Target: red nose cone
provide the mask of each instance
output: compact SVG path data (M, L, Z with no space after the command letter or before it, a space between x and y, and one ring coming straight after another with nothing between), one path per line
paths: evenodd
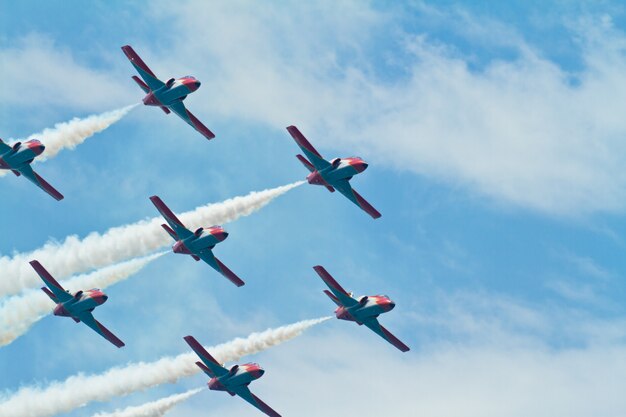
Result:
M45 149L45 147L40 141L36 140L30 140L28 144L28 148L36 155L41 155Z
M367 169L368 165L368 164L364 162L360 162L354 165L354 166L357 172L360 173Z
M103 294L95 297L94 298L94 299L98 305L102 305L103 304L107 301L108 297L107 295Z
M395 303L393 301L389 300L384 304L385 306L386 311L390 311L395 307Z

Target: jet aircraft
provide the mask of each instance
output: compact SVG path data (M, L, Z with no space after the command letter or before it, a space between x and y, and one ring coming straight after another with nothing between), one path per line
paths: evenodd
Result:
M362 172L368 167L367 163L358 157L342 158L338 158L328 161L322 157L298 129L296 126L290 126L286 128L306 156L306 158L299 154L295 157L311 172L306 178L309 184L320 185L324 186L331 192L337 190L355 204L375 219L381 217L381 214L352 188L349 181L353 176Z
M143 81L136 76L131 77L146 94L143 100L144 105L160 107L167 115L172 111L209 140L216 136L205 126L190 112L186 108L183 102L187 95L194 92L200 87L201 83L194 76L186 76L177 79L171 78L164 83L155 76L155 75L137 54L130 45L126 45L121 48L141 77Z
M235 365L228 370L219 364L200 344L193 336L187 336L183 338L200 358L203 362L196 362L196 365L204 371L211 379L207 384L210 390L223 391L227 392L232 396L238 395L246 401L257 408L264 413L271 417L282 417L278 413L271 408L260 399L250 392L248 385L255 380L261 377L265 371L257 364L251 363L240 365Z
M5 169L10 170L18 177L22 175L58 201L65 197L54 188L35 172L30 165L36 157L43 153L45 146L38 140L32 139L23 143L19 141L12 146L8 145L0 139L0 169Z
M92 289L84 291L78 291L73 295L64 289L37 260L32 260L30 264L47 286L41 288L56 305L53 311L53 315L70 317L77 323L81 321L119 348L123 347L125 344L111 332L94 318L92 314L93 310L107 301L108 296L99 289Z
M149 198L160 213L165 219L169 225L162 224L162 226L176 242L173 246L173 253L186 254L191 255L197 262L201 259L232 282L239 287L246 284L218 259L214 255L211 249L217 244L223 241L228 237L228 233L220 226L213 226L205 229L201 227L194 232L187 229L171 210L168 208L158 196L153 196Z
M341 320L351 321L355 322L359 325L365 325L373 331L403 352L409 351L411 349L398 339L379 323L377 319L379 315L390 311L395 307L395 303L385 295L367 296L363 296L357 299L353 298L352 294L347 293L327 271L323 267L318 265L313 268L332 291L324 290L324 292L338 307L335 311L336 317Z

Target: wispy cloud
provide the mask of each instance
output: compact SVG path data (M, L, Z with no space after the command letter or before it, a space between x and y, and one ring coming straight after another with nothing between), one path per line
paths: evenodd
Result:
M105 401L117 396L125 395L161 384L174 382L178 379L201 372L195 364L197 357L195 353L191 352L172 357L165 357L151 363L136 363L111 369L100 375L86 375L80 374L72 376L61 382L52 382L46 387L24 387L2 399L0 403L0 415L9 415L15 417L41 417L69 411L87 404L92 401ZM310 327L328 320L329 317L307 320L252 334L245 338L238 338L223 344L207 348L219 362L235 361L244 356L262 351L297 337Z
M127 80L117 79L110 69L95 69L86 62L76 57L73 52L64 45L57 43L47 35L32 33L10 43L0 43L0 61L4 63L0 68L0 77L4 80L9 80L0 91L0 101L15 106L25 106L42 105L96 111L104 106L111 107L130 102L133 98L133 92L128 87ZM120 52L120 66L123 58Z
M506 47L514 50L513 58L486 58L480 69L474 69L470 60L455 48L418 32L389 31L404 21L402 7L383 13L362 2L344 2L338 11L331 1L289 7L248 4L244 14L236 4L220 3L210 9L188 0L186 6L172 11L155 4L155 14L173 26L178 37L183 34L189 41L173 50L161 51L155 65L176 69L179 61L200 69L211 61L213 77L204 84L222 99L204 104L211 113L265 123L282 130L287 122L297 123L323 149L361 154L371 161L460 184L495 201L549 213L574 216L597 211L622 212L626 207L626 148L622 139L626 134L626 121L622 116L620 98L626 94L626 58L622 52L626 36L605 18L582 23L570 29L572 38L580 39L582 70L572 73L544 56L510 28L500 25L498 32L507 35ZM392 45L378 65L400 74L389 82L370 61L375 53L369 45L379 46L383 41ZM483 42L486 35L481 21L469 13L457 13L456 24L460 20L476 34L469 41ZM197 11L191 16L184 12L189 7Z

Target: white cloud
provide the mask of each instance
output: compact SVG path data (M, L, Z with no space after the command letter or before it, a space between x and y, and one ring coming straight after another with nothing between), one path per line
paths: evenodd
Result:
M0 101L15 106L55 106L92 111L100 111L104 108L124 105L137 99L127 80L117 79L110 69L96 70L88 64L77 59L72 51L46 36L39 34L29 34L20 39L0 45L0 79L4 80L3 87L0 91ZM120 51L120 61L124 58Z
M626 176L622 168L626 160L626 122L621 113L621 97L626 97L626 58L623 53L626 36L605 20L581 23L570 35L581 39L582 72L571 73L545 58L502 23L485 26L497 29L495 35L510 34L511 40L502 43L515 49L517 57L507 61L494 58L478 70L471 69L468 59L451 46L438 43L419 32L403 35L399 28L402 10L384 13L362 2L342 2L338 10L333 2L310 5L292 4L288 7L263 3L226 2L204 7L200 1L174 9L154 5L156 18L167 19L177 37L184 37L187 41L162 52L153 65L175 71L193 68L206 82L196 95L215 98L193 102L214 115L265 123L280 129L294 122L324 151L360 153L373 162L461 184L496 201L550 213L576 215L597 211L624 211L626 198ZM488 33L472 31L467 35L473 42L489 39ZM473 28L482 27L471 15L456 13ZM388 81L385 71L398 73ZM383 42L384 53L376 52Z

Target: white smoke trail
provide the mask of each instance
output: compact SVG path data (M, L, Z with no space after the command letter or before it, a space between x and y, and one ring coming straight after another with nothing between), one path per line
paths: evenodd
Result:
M142 362L111 369L101 374L91 375L80 374L72 376L61 382L53 382L46 387L23 387L0 402L0 416L25 417L41 417L69 411L83 406L92 401L106 401L116 396L126 395L165 383L175 383L178 379L201 372L195 363L198 359L194 352L187 352L174 357L165 357L151 363ZM246 355L254 354L294 338L310 327L330 319L330 316L317 319L307 320L249 335L247 338L239 338L207 349L219 362L235 361Z
M28 290L21 294L5 299L0 305L0 346L8 345L27 331L32 325L51 312L54 305L47 295L38 290ZM152 261L166 253L162 252L152 255L134 259L97 270L89 274L81 275L62 282L63 287L72 292L83 289L98 288L102 289L126 279L136 273Z
M31 135L26 139L39 139L46 147L44 152L38 160L45 160L54 156L64 149L73 149L80 144L93 135L104 130L113 124L118 121L139 104L134 104L122 108L96 115L91 115L85 118L74 118L67 122L58 123L52 128L48 128L39 133Z
M40 157L35 159L35 162L44 161L55 156L63 149L73 149L80 144L93 135L104 130L119 120L139 104L134 104L119 109L107 112L101 114L91 115L85 118L74 118L69 121L55 124L54 128L47 128L40 132L29 136L26 140L35 139L39 139L46 147L44 152ZM0 176L5 175L8 171L0 171Z
M90 269L113 264L127 259L146 255L164 247L173 241L159 225L165 222L161 216L119 227L111 228L103 234L91 233L82 240L75 236L69 236L62 242L48 242L43 247L28 253L22 253L9 257L5 256L0 258L0 270L3 277L0 281L0 297L15 294L24 289L39 285L40 280L27 262L36 258L59 278L67 277L72 274L86 271ZM187 227L191 229L204 225L222 224L250 214L265 206L275 198L304 183L300 181L295 183L262 191L254 192L218 203L202 206L178 216ZM146 199L147 206L153 205Z
M116 410L109 413L100 412L91 417L161 417L171 409L180 403L185 401L194 395L202 391L202 388L198 388L182 393L173 395L151 402L143 404L139 406L133 406L120 410Z

